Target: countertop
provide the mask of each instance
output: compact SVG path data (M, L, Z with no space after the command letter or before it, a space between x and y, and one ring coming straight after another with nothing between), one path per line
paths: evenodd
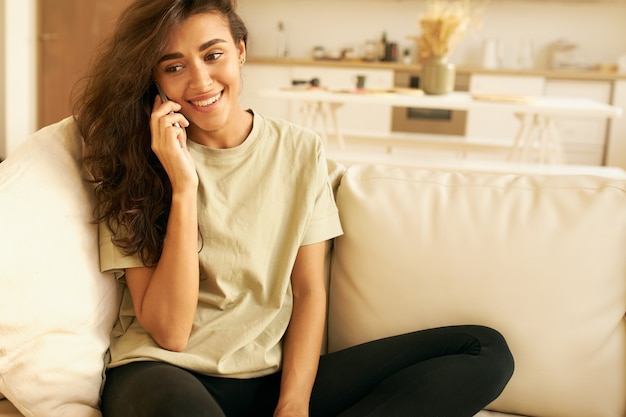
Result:
M607 81L626 80L626 73L622 73L594 70L572 70L566 69L562 70L544 69L488 69L476 67L457 66L456 70L458 74L480 74L528 76L538 76L553 79L597 81ZM306 59L261 57L249 57L248 62L255 64L296 66L319 66L341 68L355 68L384 69L396 71L415 72L419 72L422 67L418 64L407 64L396 62L371 62L352 60L329 60L325 59L319 60Z

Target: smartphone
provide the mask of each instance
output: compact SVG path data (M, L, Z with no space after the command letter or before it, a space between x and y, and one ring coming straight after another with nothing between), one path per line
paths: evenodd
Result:
M162 101L164 103L170 100L168 98L165 94L161 88L158 83L155 83L158 93ZM177 121L174 125L177 127L180 127L180 125Z

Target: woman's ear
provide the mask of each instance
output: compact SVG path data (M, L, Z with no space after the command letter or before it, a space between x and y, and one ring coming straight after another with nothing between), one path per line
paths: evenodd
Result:
M246 46L243 40L242 39L239 43L238 47L239 57L240 64L242 65L245 63L246 59L247 52L246 50Z

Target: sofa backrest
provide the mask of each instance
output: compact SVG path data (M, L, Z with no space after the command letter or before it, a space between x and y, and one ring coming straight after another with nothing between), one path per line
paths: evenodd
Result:
M337 192L336 198L345 234L335 240L330 284L328 350L334 351L376 338L426 328L457 324L482 324L496 328L506 336L516 360L516 372L501 397L490 406L495 410L525 415L560 417L624 417L626 413L626 178L622 171L596 169L593 175L551 168L529 174L438 169L416 169L361 165L347 168Z

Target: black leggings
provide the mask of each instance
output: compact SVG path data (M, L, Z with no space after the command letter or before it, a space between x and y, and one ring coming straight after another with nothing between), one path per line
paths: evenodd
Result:
M492 329L480 326L453 326L415 332L374 341L322 356L311 399L310 417L471 417L500 395L513 373L513 358L503 337ZM203 376L162 362L137 362L108 370L102 400L103 417L172 417L176 416L211 417L272 417L279 396L280 374L244 380Z

